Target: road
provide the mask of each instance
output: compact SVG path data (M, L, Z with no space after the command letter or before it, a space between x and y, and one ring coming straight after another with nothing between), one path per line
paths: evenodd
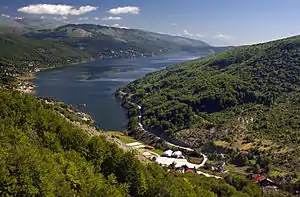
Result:
M129 102L133 105L135 105L138 109L139 113L138 120L138 124L140 129L145 132L148 132L156 136L157 139L160 139L165 141L168 145L182 149L193 152L194 150L188 147L179 146L167 141L167 140L158 136L151 132L147 131L144 127L142 123L142 107L139 105L130 101ZM204 158L201 164L199 165L204 166L208 159L206 155L205 154L201 154L203 157ZM122 95L126 95L128 93L120 92Z

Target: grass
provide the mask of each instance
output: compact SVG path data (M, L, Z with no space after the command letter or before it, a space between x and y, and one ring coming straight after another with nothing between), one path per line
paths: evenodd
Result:
M123 142L127 144L128 143L139 142L133 138L128 136L125 134L121 132L115 131L110 131L106 133L108 134L119 139Z
M108 134L119 139L123 142L127 144L130 143L136 142L140 142L140 143L144 144L144 143L137 140L121 132L115 131L110 131L106 133ZM149 150L147 149L137 149L141 152L152 152L156 153L160 155L162 155L164 151L160 149Z
M240 150L245 150L246 151L251 149L252 147L253 149L253 144L251 143L246 143L248 144L243 144L240 148Z
M189 157L188 160L190 163L197 164L201 164L203 160L203 156L202 158L194 157Z
M230 145L228 142L224 141L216 141L213 143L217 146L224 147L229 147Z
M160 155L162 155L164 151L160 149L154 149L156 150L151 150L151 152L154 152Z
M246 175L249 174L245 171L250 167L246 166L242 167L238 167L234 165L228 165L224 166L224 169L228 170L232 173L237 173Z

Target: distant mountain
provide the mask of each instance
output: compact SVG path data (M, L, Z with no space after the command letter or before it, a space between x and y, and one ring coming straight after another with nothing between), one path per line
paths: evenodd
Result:
M24 34L24 33L33 32L43 29L50 29L55 28L61 25L63 25L63 23L58 21L46 19L31 18L27 18L17 17L18 18L10 17L11 18L5 17L1 17L0 15L0 32L5 33Z
M25 36L42 39L50 39L85 51L96 57L119 57L138 56L167 53L182 52L188 52L208 54L212 54L222 49L210 46L210 45L202 41L181 37L155 33L134 29L129 29L119 28L89 24L81 24L77 25L73 24L65 25L52 30L41 30L35 33L29 33ZM228 48L224 48L225 51Z

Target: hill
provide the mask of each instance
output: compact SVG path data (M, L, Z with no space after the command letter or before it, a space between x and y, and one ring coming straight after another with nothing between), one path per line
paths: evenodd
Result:
M51 67L68 64L81 61L89 58L89 55L79 50L73 49L67 46L64 46L60 44L48 41L32 39L17 35L5 34L0 33L0 48L5 50L0 50L0 63L1 73L5 72L12 75L25 72L32 71L37 68L44 68Z
M234 152L238 154L240 150L250 151L251 155L247 159L255 161L243 165L253 166L257 164L264 168L270 169L270 174L284 176L291 172L300 172L300 167L299 163L300 123L300 36L275 41L251 46L238 47L232 50L208 57L169 67L165 70L149 74L144 78L133 82L120 90L129 94L123 100L130 100L142 106L143 123L150 130L179 139L192 146L216 153L224 153ZM130 128L137 127L137 118L132 115ZM234 163L233 154L228 156L228 162ZM267 158L268 162L261 162L261 157Z
M6 17L0 16L0 32L5 33L12 33L21 35L30 32L34 32L38 30L44 29L55 28L61 25L63 25L64 24L58 21L46 19L32 18L15 17L9 16L11 17Z
M231 176L231 186L224 180L217 180L213 178L206 178L196 174L186 174L168 173L167 170L153 163L145 164L138 160L135 152L123 150L102 136L106 134L91 136L80 128L72 125L49 105L44 105L36 98L0 89L0 196L98 196L109 197L134 196L138 197L163 196L177 197L182 196L190 197L201 196L262 196L262 193L257 185L238 176Z
M188 52L210 54L220 50L225 50L228 48L215 48L201 41L186 38L155 33L134 29L128 29L111 27L89 24L71 24L62 26L52 30L42 30L37 33L29 33L25 36L36 38L45 39L49 39L66 44L75 48L79 48L91 54L95 57L122 57L145 56L156 54L180 52Z

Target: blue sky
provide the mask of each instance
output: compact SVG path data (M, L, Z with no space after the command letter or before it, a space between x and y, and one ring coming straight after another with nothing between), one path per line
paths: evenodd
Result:
M300 34L300 26L299 24L300 14L299 10L300 6L300 0L196 0L91 0L1 0L1 4L0 13L14 17L38 17L55 19L73 23L93 23L140 29L175 35L179 35L202 40L212 45L234 45L249 44L272 40L293 35ZM61 7L53 13L53 6L64 5L74 6L72 7ZM36 4L48 4L42 10Z

